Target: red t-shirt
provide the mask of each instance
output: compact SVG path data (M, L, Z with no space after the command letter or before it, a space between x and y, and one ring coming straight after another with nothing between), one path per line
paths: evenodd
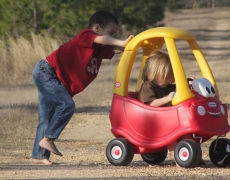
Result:
M73 38L61 46L56 50L46 57L46 58L49 63L54 69L56 73L58 78L61 82L66 88L70 95L73 96L78 93L84 90L96 77L99 71L102 59L111 59L113 56L113 50L114 46L103 46L99 44L94 43L94 40L98 35L90 29L84 29L78 34Z

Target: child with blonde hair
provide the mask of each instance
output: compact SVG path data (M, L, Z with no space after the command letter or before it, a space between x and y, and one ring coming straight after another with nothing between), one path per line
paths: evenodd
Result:
M171 105L171 103L173 96L176 87L174 83L174 77L172 68L169 57L168 55L159 50L155 50L157 51L152 52L150 56L147 58L146 63L143 69L142 78L144 82L141 87L138 95L138 99L142 101L144 103L149 104L152 106L164 106Z
M143 83L139 91L138 95L138 99L144 103L149 105L158 107L159 106L172 106L171 102L176 89L176 85L174 83L174 75L169 56L165 53L159 50L154 50L147 59L142 74ZM172 156L174 155L174 150L177 142L173 142L172 144L168 145L168 148ZM189 134L181 137L181 139L192 139L191 135ZM200 165L204 164L204 161L201 159ZM176 166L180 166L177 163Z

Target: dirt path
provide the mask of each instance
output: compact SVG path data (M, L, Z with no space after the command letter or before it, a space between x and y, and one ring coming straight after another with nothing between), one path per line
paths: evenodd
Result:
M80 95L74 97L77 107L76 112L57 142L57 145L65 157L60 157L52 156L51 158L56 164L49 166L31 164L29 158L34 135L33 130L28 136L26 147L18 148L12 145L5 146L3 141L1 145L4 150L0 156L0 179L133 179L214 179L229 179L230 175L229 168L216 168L210 161L208 155L208 149L210 142L202 144L203 158L207 165L192 169L176 168L170 155L162 164L155 166L151 166L144 162L139 155L135 155L133 160L128 166L122 167L117 167L113 166L106 160L105 149L109 141L114 138L110 132L109 111L111 100L113 79L115 72L115 66L107 65L101 69L99 77ZM195 32L198 36L199 43L203 46L205 55L212 59L217 58L226 58L230 59L230 52L229 45L230 39L228 10L223 11L203 10L197 11L187 11L167 16L166 25L181 27ZM219 81L222 87L228 87L228 92L223 88L220 90L224 97L229 98L229 75L226 81ZM36 98L34 94L34 89L26 91L25 96L29 94L32 102L36 102ZM213 66L216 66L216 61L212 61ZM18 129L14 129L18 136ZM223 78L223 76L218 74L218 77ZM228 68L224 65L222 69ZM194 21L195 16L198 20ZM17 140L20 141L20 135ZM35 116L34 110L32 115ZM212 39L209 41L204 39ZM229 99L224 100L229 101Z

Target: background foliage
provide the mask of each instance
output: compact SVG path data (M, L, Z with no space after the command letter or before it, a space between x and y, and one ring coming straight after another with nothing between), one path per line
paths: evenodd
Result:
M23 36L29 38L32 30L35 34L42 33L45 31L54 37L58 37L61 39L69 38L82 29L88 26L89 17L97 10L108 10L114 13L118 18L123 29L132 31L134 33L138 32L146 28L147 25L155 26L156 22L162 20L164 16L164 10L167 0L145 0L144 2L139 0L67 0L22 0L18 1L12 0L0 0L0 16L1 20L0 25L0 37L10 34L14 37Z
M83 28L87 27L89 18L96 10L107 10L113 12L118 18L122 27L118 35L122 36L126 30L133 34L138 33L149 27L162 26L158 23L164 18L164 12L166 8L173 10L188 8L211 8L214 2L215 7L222 6L228 6L230 2L227 0L19 0L0 0L0 38L9 35L16 37L22 36L26 38L30 38L31 31L36 34L41 34L45 32L51 35L51 37L57 38L65 40L73 36ZM195 6L198 2L199 6Z

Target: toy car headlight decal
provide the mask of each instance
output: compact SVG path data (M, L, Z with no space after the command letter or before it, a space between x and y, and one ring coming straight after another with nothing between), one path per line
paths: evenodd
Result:
M205 115L206 111L204 107L202 106L198 106L197 109L198 114L202 116Z
M220 108L223 115L225 114L225 110L222 104L220 107Z
M208 79L204 78L197 78L199 79L195 79L192 81L192 85L195 91L199 93L201 95L205 97L214 97L215 95L215 90L214 88Z

